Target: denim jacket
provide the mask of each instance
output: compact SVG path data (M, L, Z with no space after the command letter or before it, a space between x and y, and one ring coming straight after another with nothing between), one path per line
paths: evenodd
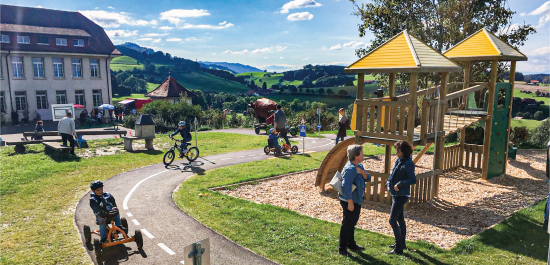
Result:
M361 174L358 174L354 164L348 161L345 165L342 171L342 193L343 194L339 193L339 199L343 201L353 200L353 203L361 205L364 199L365 189L366 187L365 180ZM352 192L352 184L356 185L356 189ZM370 174L367 174L367 181L371 180ZM359 167L364 170L362 164L358 164Z
M410 186L416 183L415 169L415 165L410 156L406 157L403 156L397 159L391 172L386 184L389 191L392 196L410 196ZM399 188L399 191L395 191L394 187L396 184Z

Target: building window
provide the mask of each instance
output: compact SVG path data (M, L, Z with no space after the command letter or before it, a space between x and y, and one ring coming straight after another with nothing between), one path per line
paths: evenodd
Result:
M75 104L79 104L85 106L85 99L84 90L76 90L75 93Z
M73 39L73 45L77 47L84 47L84 40L82 39Z
M37 109L48 109L47 91L36 91L37 107Z
M5 113L6 112L5 109L5 102L4 91L0 91L0 111L1 113Z
M42 58L34 58L32 59L33 63L33 69L34 77L39 78L44 78L44 59Z
M30 44L30 40L29 36L17 36L17 42L20 44Z
M11 58L12 62L12 67L13 77L16 78L23 78L23 57L13 57Z
M67 46L67 39L65 38L56 38L56 45L59 46Z
M64 90L57 90L56 93L56 98L57 104L67 104L66 91Z
M1 37L0 43L10 43L10 40L9 35L6 35L2 34Z
M99 60L97 59L90 59L90 63L91 75L92 78L99 78Z
M49 45L48 38L49 37L43 36L37 36L37 44L44 45Z
M102 105L103 100L102 99L102 95L101 90L93 90L93 103L94 107L98 107L98 106Z
M82 60L80 59L72 59L72 63L73 77L76 78L82 78Z
M22 110L26 109L27 105L26 100L26 92L24 91L15 91L15 96L16 110Z
M53 58L54 78L62 78L64 77L63 60L62 58Z

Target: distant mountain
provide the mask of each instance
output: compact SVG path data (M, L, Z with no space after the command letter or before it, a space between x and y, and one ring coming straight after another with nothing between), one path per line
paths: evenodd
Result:
M228 69L237 74L247 72L263 72L263 70L248 65L244 65L239 63L216 62L212 62L202 61L198 63L200 63L202 67L203 67L207 68L208 66L222 70L225 70L222 68L224 68ZM214 67L217 66L219 67Z
M214 64L209 64L201 62L199 62L200 66L207 69L213 69L227 71L233 73L231 74L236 74L238 73L231 69L220 65Z
M120 46L125 47L130 49L135 50L139 52L144 52L147 54L153 54L155 51L153 49L145 47L142 47L134 43L128 42L116 46Z

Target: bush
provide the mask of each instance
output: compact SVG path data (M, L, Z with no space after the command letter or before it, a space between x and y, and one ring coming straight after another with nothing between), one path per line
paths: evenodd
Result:
M525 112L522 117L525 119L531 119L532 118L531 113Z
M521 126L523 127L515 127L511 128L510 141L514 143L514 145L520 147L524 147L530 136L529 132L525 126Z
M202 111L200 106L193 106L187 104L186 100L180 100L178 103L173 103L162 101L154 101L146 105L141 109L141 113L152 115L153 120L156 124L155 128L156 132L162 132L162 133L176 129L179 121L185 121L189 124L191 124L195 117L200 120L202 116Z
M523 117L524 113L522 112L517 112L516 115L518 117Z
M196 130L201 131L207 131L212 130L212 127L206 126L207 125L203 125L201 126Z
M533 146L537 148L545 148L548 143L550 139L550 119L547 119L541 123L538 127L533 130L532 136L530 141Z
M543 118L543 113L542 111L538 111L534 114L533 118L537 120L542 120Z

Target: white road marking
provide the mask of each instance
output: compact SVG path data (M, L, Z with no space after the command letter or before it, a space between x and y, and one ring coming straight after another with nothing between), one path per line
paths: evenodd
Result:
M228 160L233 158L225 158L220 160L224 161L222 160Z
M132 219L132 222L136 225L140 225L140 224L136 219Z
M236 158L241 158L245 156L239 156Z
M182 261L179 262L183 264L184 264L186 263L182 260Z
M127 215L130 217L134 216L129 212L127 212Z
M177 254L165 245L162 243L158 243L158 246L162 248L164 250L170 255L174 255Z
M155 238L150 232L145 229L140 229L142 232L144 234L151 239Z
M135 185L126 196L123 202L123 208L124 210L128 210L129 209L127 205L128 202L130 197L140 184L149 179L160 174L170 171L168 170L164 170L166 171L159 172L148 177L142 180Z
M249 155L249 157L256 156L253 154L251 155Z

